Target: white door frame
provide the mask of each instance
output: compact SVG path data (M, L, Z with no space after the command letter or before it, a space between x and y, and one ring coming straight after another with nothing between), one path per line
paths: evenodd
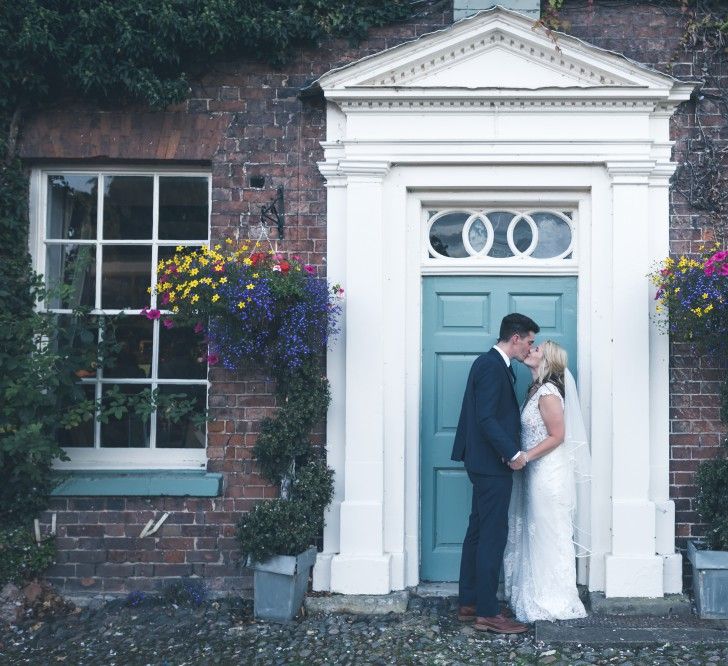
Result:
M327 186L327 269L329 279L346 288L344 331L327 358L333 397L327 424L327 459L336 472L335 492L314 574L314 588L352 594L382 594L417 584L419 577L419 429L422 244L421 201L439 197L485 201L493 195L517 199L535 191L590 208L581 220L579 277L579 367L583 402L590 416L594 462L590 588L614 597L654 597L681 591L681 557L674 549L674 504L669 499L669 431L668 342L653 323L654 303L646 274L669 250L669 179L675 167L670 158L669 120L677 105L689 97L692 86L561 34L558 48L520 15L496 9L324 75L317 84L327 100L327 137L320 169Z

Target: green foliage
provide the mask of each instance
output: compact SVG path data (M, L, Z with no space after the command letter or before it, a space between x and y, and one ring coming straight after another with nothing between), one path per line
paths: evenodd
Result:
M216 59L246 56L281 65L298 44L314 44L330 36L344 36L354 41L363 38L370 27L402 19L413 12L411 0L191 0L25 0L5 4L0 15L0 116L12 114L16 107L30 108L41 102L72 98L90 99L103 102L138 102L158 108L183 99L188 91L187 73L203 69Z
M299 470L293 485L290 499L278 499L262 502L242 518L239 529L239 534L244 559L249 557L254 561L264 561L274 555L296 555L306 550L319 536L324 524L323 513L333 494L333 473L321 460L313 459Z
M18 584L36 577L54 562L55 552L55 544L52 537L43 539L38 546L29 527L25 526L0 527L0 587L9 582Z
M697 480L698 487L697 504L698 512L703 522L707 524L708 528L706 536L709 548L715 550L728 550L728 459L723 459L705 461L698 467Z

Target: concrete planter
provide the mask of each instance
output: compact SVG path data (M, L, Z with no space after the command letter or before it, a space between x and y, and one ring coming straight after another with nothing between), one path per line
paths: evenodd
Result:
M316 547L311 547L297 556L275 556L266 561L253 563L254 575L254 616L259 619L284 622L293 620L301 607L307 589L310 573L316 558Z
M700 541L688 540L688 557L693 567L693 584L695 600L698 616L703 619L728 619L728 552L708 550L704 549L704 544Z

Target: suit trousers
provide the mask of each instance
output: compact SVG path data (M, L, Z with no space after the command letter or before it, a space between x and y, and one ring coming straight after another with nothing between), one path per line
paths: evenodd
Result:
M477 616L490 617L499 614L499 603L496 597L504 552L508 534L508 511L512 487L512 475L483 475L468 472L468 475L473 485L473 492L471 512L462 550L459 585L459 602L461 606L475 606Z

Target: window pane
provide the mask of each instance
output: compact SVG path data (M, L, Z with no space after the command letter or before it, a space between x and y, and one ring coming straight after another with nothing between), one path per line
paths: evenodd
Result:
M494 242L488 256L500 258L504 258L514 256L507 239L507 233L509 225L514 216L512 213L504 211L487 212L487 216L491 222L494 230Z
M533 240L533 232L530 225L524 218L520 218L516 223L513 232L513 241L517 249L521 252L525 252L530 246Z
M73 447L92 448L94 445L94 431L95 419L93 413L88 420L83 422L76 427L71 429L67 429L59 428L56 432L56 441L62 447ZM92 384L79 385L79 400L85 400L94 401L95 397L95 386Z
M46 284L51 291L48 300L48 308L72 308L81 306L94 308L95 302L96 268L95 247L90 245L59 244L47 246L46 253Z
M538 212L531 214L538 228L538 243L532 255L537 258L546 258L555 257L560 255L567 250L571 242L571 229L568 223L557 215L547 212Z
M159 350L158 377L168 379L205 379L207 374L207 365L199 360L204 357L205 347L201 336L197 334L189 327L174 327L167 329L162 322L159 333Z
M106 245L103 252L102 289L102 300L101 307L111 309L140 309L150 304L150 295L147 290L151 285L151 246L110 246Z
M149 176L107 176L104 181L104 210L103 229L104 239L151 239L153 224L153 178Z
M50 175L48 179L48 199L46 229L46 237L52 239L95 239L97 224L97 177L89 175Z
M444 215L436 220L430 229L430 242L433 250L443 257L463 258L469 256L463 243L462 236L462 232L464 224L470 215L466 212L452 212Z
M153 329L153 322L143 316L126 315L122 317L116 322L114 335L116 341L120 346L118 352L104 365L104 378L147 378L151 376Z
M194 414L200 415L204 413L206 402L206 387L201 385L164 385L159 387L160 401L160 407L157 411L157 431L156 448L205 448L205 426L196 427L193 422ZM182 403L192 399L195 404L193 413L184 416L175 423L173 419L174 412L179 410L183 407ZM173 395L181 396L164 405L164 398Z
M192 240L208 238L208 180L204 178L180 177L159 177L159 219L158 238L163 239Z
M101 423L101 447L108 448L144 448L149 447L149 438L150 420L143 421L134 411L125 413L120 419L110 415L107 423ZM124 396L131 396L150 390L150 386L128 385L115 385ZM104 385L102 395L102 408L108 408L112 399L109 394L113 390L113 385Z

